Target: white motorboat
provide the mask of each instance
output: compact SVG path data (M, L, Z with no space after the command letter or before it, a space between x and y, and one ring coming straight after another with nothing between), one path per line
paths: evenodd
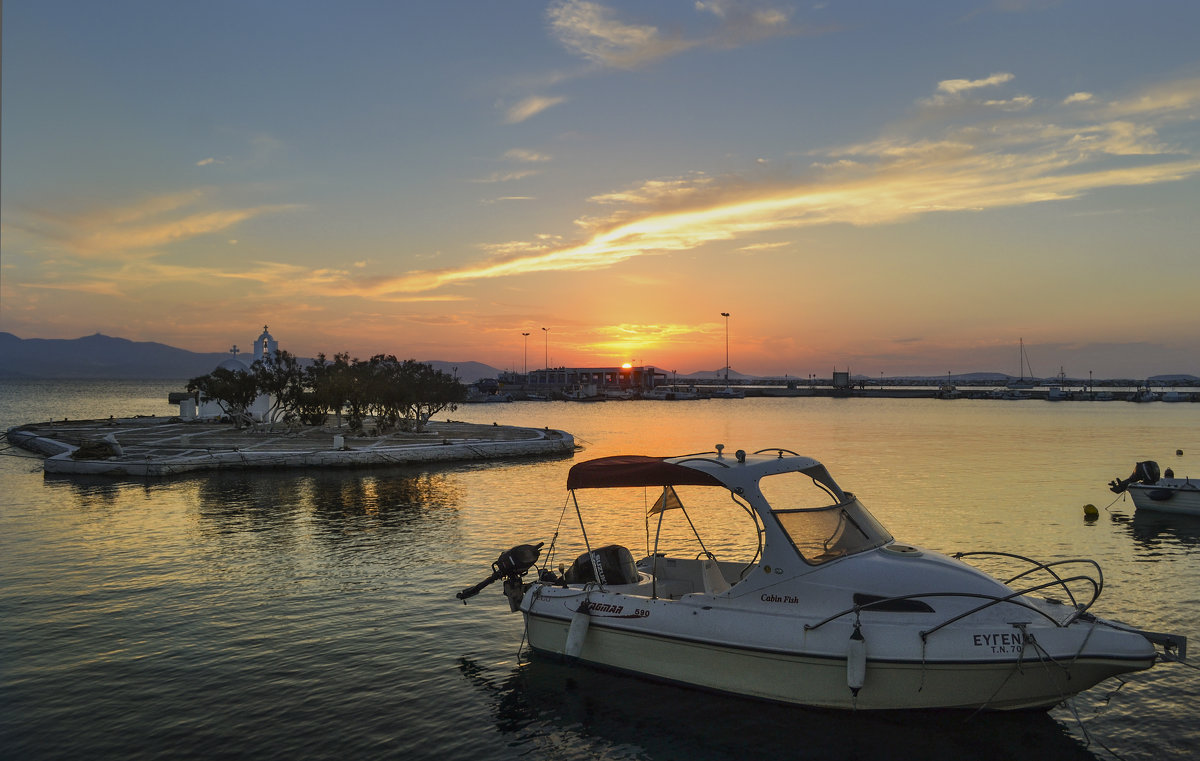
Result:
M712 399L745 399L745 389L737 389L727 386L721 389L716 389L709 392L708 397Z
M940 385L936 393L936 397L940 399L950 400L964 398L961 390L957 389L956 385L949 383Z
M1186 658L1185 637L1150 633L1088 612L1104 585L1098 565L1087 559L1041 563L1006 553L962 553L954 557L896 542L853 494L842 489L819 461L780 448L726 456L719 445L716 452L675 457L618 456L577 463L568 474L566 508L575 507L586 552L552 570L558 529L541 564L542 545L520 545L500 555L489 578L457 595L464 601L501 578L512 610L523 612L528 643L536 652L696 687L788 703L846 709L1045 709L1114 675L1149 668L1159 659ZM633 491L633 510L646 521L647 556L637 563L626 546L597 544L586 530L580 492L602 488L605 507L597 522L611 532L618 495ZM747 517L752 557L720 559L704 544L691 514L708 516L722 509ZM998 557L1024 566L1003 582L960 560L969 555ZM701 550L676 555L661 551L660 541L678 542L674 526L690 527Z
M564 397L567 401L586 402L601 402L606 401L606 395L597 390L595 384L584 384L575 387L564 392Z
M1200 480L1193 481L1189 478L1176 478L1169 467L1165 474L1160 474L1159 465L1154 461L1144 461L1136 464L1133 474L1128 479L1116 479L1109 484L1111 490L1118 494L1127 492L1132 499L1136 508L1142 510L1200 516Z
M1056 382L1048 388L1046 399L1049 401L1062 401L1074 399L1074 393L1067 388L1067 381L1064 369L1060 367L1060 372L1056 378Z
M680 401L695 400L699 398L699 394L694 387L679 387L673 386L659 386L643 393L643 399L663 401Z

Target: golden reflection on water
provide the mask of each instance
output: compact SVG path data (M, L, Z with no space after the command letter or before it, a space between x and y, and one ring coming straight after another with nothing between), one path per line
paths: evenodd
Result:
M452 417L470 421L557 427L573 433L582 447L573 461L618 454L674 455L712 450L720 442L730 451L783 447L822 461L842 488L853 492L898 540L947 553L982 550L1015 552L1043 560L1106 556L1120 567L1107 575L1105 597L1169 618L1179 609L1171 599L1181 585L1177 570L1163 565L1197 552L1188 527L1172 529L1165 537L1173 548L1156 563L1135 568L1127 561L1148 550L1148 540L1120 523L1084 520L1083 505L1095 504L1103 516L1133 515L1133 507L1108 491L1107 482L1130 471L1137 460L1153 459L1181 474L1200 474L1200 405L859 399L763 399L682 402L520 403L461 407ZM498 550L509 544L550 538L563 504L568 461L544 466L524 484L513 484L505 498L488 500L507 519L494 521ZM636 503L623 510L584 510L593 547L619 540L632 548L645 548L644 512ZM695 515L717 546L746 549L742 539L749 522L728 508L718 507L711 513L698 509ZM531 532L518 536L508 526L517 521ZM526 516L530 509L545 521L540 529ZM686 540L690 532L685 524L671 539ZM590 493L580 492L580 504L599 502ZM1193 582L1200 581L1200 569L1187 568ZM634 498L634 502L656 499L656 493ZM575 520L571 508L563 525ZM477 537L467 536L468 550Z
M846 399L750 399L689 402L524 403L466 406L451 414L455 419L565 429L583 446L575 457L363 471L218 473L159 482L43 478L25 459L4 461L2 607L19 697L33 718L47 724L75 716L76 745L64 744L63 758L112 738L148 748L181 717L196 726L233 727L249 712L263 719L218 738L266 753L304 755L301 733L330 730L341 742L399 732L412 749L447 751L465 742L481 757L511 753L511 741L546 734L553 753L587 739L601 756L649 746L651 758L675 758L676 736L611 721L600 735L581 730L593 702L561 695L577 683L586 697L630 684L610 675L552 671L548 690L516 661L522 625L491 588L464 607L453 593L487 575L498 553L516 544L551 540L561 517L560 560L570 562L582 543L565 486L567 470L578 460L616 454L672 455L705 451L784 447L822 460L842 487L853 492L898 540L938 550L1007 550L1046 560L1092 556L1105 568L1105 589L1095 611L1150 629L1200 636L1200 520L1144 515L1106 489L1108 480L1128 474L1137 460L1154 459L1181 475L1200 475L1200 405ZM1198 745L1192 723L1200 682L1182 667L1162 666L1140 674L1114 698L1106 688L1082 695L1079 712L1124 757L1194 757ZM658 490L588 490L579 496L593 546L620 542L638 554L647 547L646 513ZM697 488L679 492L706 546L723 560L753 555L753 524L724 492ZM517 683L500 691L531 703L513 722L516 734L500 737L460 721L506 705L455 668L473 658L472 674ZM688 704L731 711L738 727L766 714L795 727L797 713L699 696ZM1073 749L1073 717L1062 708L1034 748ZM667 514L663 550L700 551L681 515ZM643 721L672 690L653 689L633 722ZM864 733L885 748L894 748L895 734L885 724ZM549 703L569 712L562 726L539 724ZM956 757L979 729L970 729L937 758ZM1001 756L1017 757L1028 748L994 737ZM821 713L798 713L812 728L817 733L828 723ZM744 735L730 731L753 752L773 748ZM939 736L922 724L910 739ZM83 401L70 397L72 414L87 413ZM1086 521L1082 507L1091 502L1100 518ZM867 726L861 717L850 717L848 732ZM127 398L122 387L105 405Z

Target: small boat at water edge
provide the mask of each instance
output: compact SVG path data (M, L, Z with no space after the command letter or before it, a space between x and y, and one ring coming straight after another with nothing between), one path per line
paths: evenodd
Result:
M1140 387L1128 397L1128 401L1139 403L1143 403L1155 401L1159 398L1158 395L1147 387Z
M1146 632L1088 612L1104 586L1098 565L1088 559L1041 563L1009 553L960 553L952 557L895 541L852 492L843 491L820 462L779 447L727 457L719 444L715 452L672 457L618 456L577 463L568 473L566 509L574 505L587 551L552 571L558 529L540 566L543 543L521 545L499 555L490 577L456 595L464 601L501 579L512 610L523 613L528 641L534 652L702 688L785 703L844 709L1046 709L1112 676L1149 668L1159 659L1186 659L1186 637ZM605 524L611 526L619 492L634 492L630 503L646 523L647 556L636 562L626 546L593 544L584 525L579 492L604 488ZM706 514L720 508L750 519L747 547L756 546L753 556L719 560L704 542L684 502ZM675 553L659 552L667 513L684 516L701 550ZM967 556L1001 558L1021 566L1003 582L962 561ZM662 490L647 511L648 490ZM657 523L651 550L649 522Z
M1200 481L1187 478L1175 478L1172 470L1168 468L1164 476L1160 474L1159 465L1154 461L1144 461L1136 464L1134 471L1128 479L1114 479L1109 485L1114 494L1128 493L1139 510L1200 516Z
M683 401L699 399L699 394L694 387L658 386L642 394L642 399L664 401Z
M712 399L745 399L745 389L736 389L726 386L725 388L713 390L708 393L708 397Z
M589 384L587 385L581 385L564 392L564 399L568 401L581 402L602 402L607 400L606 395L599 392L594 385Z

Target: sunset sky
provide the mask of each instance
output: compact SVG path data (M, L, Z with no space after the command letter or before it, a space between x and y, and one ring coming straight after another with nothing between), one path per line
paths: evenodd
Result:
M736 2L725 0L635 2L6 1L3 6L1 329L25 338L73 338L97 332L207 352L248 345L267 323L282 347L301 356L339 352L487 363L503 369L640 363L685 373L723 367L727 311L731 366L744 374L828 375L834 367L870 376L981 371L1017 373L1022 338L1037 375L1129 377L1200 370L1200 3L1006 0L970 2Z

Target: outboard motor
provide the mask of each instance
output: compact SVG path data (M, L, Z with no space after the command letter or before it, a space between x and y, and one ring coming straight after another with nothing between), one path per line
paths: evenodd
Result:
M476 595L486 587L497 580L504 579L504 592L509 601L511 611L516 611L524 595L525 587L521 580L536 563L540 556L541 548L545 542L540 542L535 545L525 544L516 546L502 553L492 565L493 573L481 582L457 593L456 597L466 603L467 599Z
M1111 491L1118 494L1125 492L1129 485L1135 483L1143 483L1149 485L1157 483L1160 477L1159 465L1154 461L1144 461L1136 464L1134 471L1128 479L1116 479L1110 482L1109 486Z
M615 585L637 584L639 580L639 573L631 553L626 547L618 545L608 545L580 555L564 573L563 581L568 584L580 584L592 582Z

